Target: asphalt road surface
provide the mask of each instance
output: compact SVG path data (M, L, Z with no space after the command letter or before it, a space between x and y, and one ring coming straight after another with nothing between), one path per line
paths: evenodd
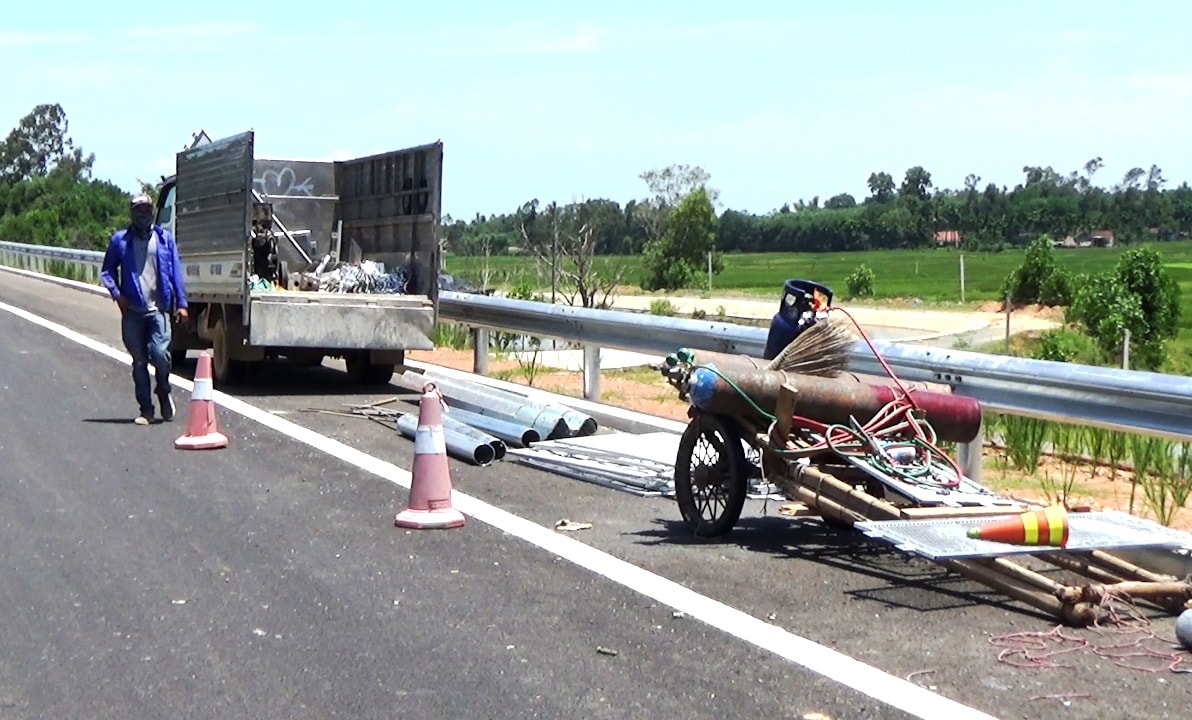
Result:
M172 442L184 430L188 394L178 389L179 420L139 428L113 304L92 295L0 271L0 554L0 718L423 718L805 718L966 718L1188 718L1192 704L1192 675L1127 669L1087 649L1055 657L1065 669L1024 668L1000 661L991 637L1052 631L1054 621L922 561L808 519L781 518L773 504L750 503L737 529L724 544L691 541L671 500L640 497L502 462L483 469L452 462L452 478L469 523L451 531L409 531L393 527L393 513L404 506L413 444L371 420L311 412L402 394L396 387L361 394L334 366L305 370L278 363L248 386L231 389L218 417L231 446L216 451L178 452ZM566 535L551 530L560 517L593 523L593 529ZM1108 640L1092 630L1064 631L1095 646ZM1171 637L1171 618L1152 617L1153 631Z

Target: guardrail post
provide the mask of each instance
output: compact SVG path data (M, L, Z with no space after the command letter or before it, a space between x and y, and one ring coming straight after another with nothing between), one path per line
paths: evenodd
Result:
M583 392L585 400L594 401L599 401L601 392L600 384L601 380L600 357L601 348L595 345L583 344Z
M489 330L486 328L472 328L472 334L474 357L474 374L487 377L489 369Z
M973 482L980 483L982 475L983 449L984 441L984 430L980 427L976 436L972 441L965 443L959 443L957 447L957 460L963 473Z

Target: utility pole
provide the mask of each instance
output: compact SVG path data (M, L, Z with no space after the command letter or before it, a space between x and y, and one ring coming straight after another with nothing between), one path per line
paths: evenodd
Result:
M552 205L552 235L551 258L551 304L556 304L557 270L557 251L559 227L559 215L557 205Z

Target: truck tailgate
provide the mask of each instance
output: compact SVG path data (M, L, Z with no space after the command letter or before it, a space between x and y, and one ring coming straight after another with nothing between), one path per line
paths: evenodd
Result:
M250 297L249 342L255 345L274 347L357 348L396 350L433 349L432 332L435 320L434 304L429 297L416 295L312 292L253 292Z

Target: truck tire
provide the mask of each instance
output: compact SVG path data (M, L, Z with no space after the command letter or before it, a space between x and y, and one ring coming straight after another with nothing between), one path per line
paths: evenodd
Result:
M241 361L232 360L229 356L229 336L223 318L216 321L213 334L212 362L213 380L220 385L236 384L242 382L247 374L247 364Z
M353 382L365 385L384 385L390 382L394 373L394 364L376 364L371 362L369 351L356 351L346 355L345 362L347 373Z

